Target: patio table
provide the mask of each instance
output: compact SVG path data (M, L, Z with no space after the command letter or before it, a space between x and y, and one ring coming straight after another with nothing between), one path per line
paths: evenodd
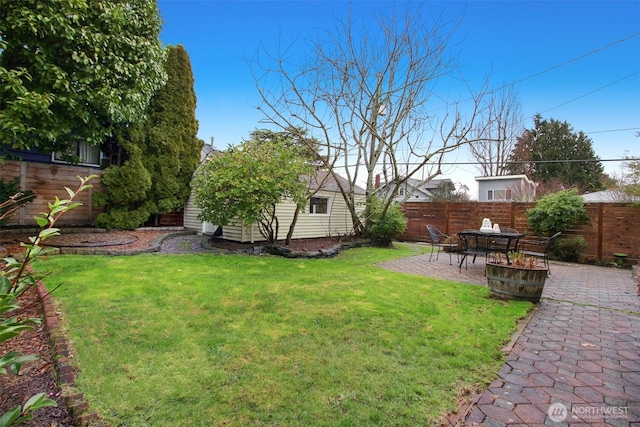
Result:
M463 230L458 233L459 239L462 246L462 255L459 266L460 272L462 264L469 255L473 255L473 261L474 263L477 255L483 255L487 257L489 253L504 253L507 259L507 263L510 263L509 256L509 252L515 252L517 247L518 242L525 234L511 232L483 231L472 229L470 230Z

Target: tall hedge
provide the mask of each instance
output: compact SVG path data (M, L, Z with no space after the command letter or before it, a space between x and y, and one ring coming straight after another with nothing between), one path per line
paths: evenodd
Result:
M191 177L199 162L203 141L197 138L198 124L195 116L196 102L194 79L188 54L182 45L168 47L167 58L165 65L168 77L167 83L153 97L147 110L145 121L122 129L115 142L110 144L111 164L105 171L103 182L107 189L105 202L108 210L97 218L97 225L106 227L128 229L138 227L154 216L177 210L183 207L190 192ZM144 191L143 197L129 198L125 196ZM124 173L130 167L142 168L134 172ZM114 153L124 150L124 155ZM137 191L132 191L132 187L137 187ZM127 211L131 212L130 216L125 215Z

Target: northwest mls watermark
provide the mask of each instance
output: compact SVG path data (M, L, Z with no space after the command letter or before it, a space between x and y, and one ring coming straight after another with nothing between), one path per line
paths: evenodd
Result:
M567 406L561 403L556 403L549 406L547 413L550 420L556 422L562 422L567 420L576 419L587 421L610 419L621 419L628 418L629 414L629 408L625 406L597 405L571 405L570 411Z

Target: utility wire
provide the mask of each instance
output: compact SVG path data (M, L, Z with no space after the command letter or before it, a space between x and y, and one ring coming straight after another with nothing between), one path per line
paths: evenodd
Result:
M600 52L621 43L640 35L640 31L635 33L611 43L603 47L595 49L580 56L573 58L561 63L548 68L525 77L507 84L505 84L497 88L492 90L491 92L496 92L500 90L509 86L513 86L517 84L530 79L562 67L571 63L575 62L593 54Z
M640 130L640 127L635 127L637 128L626 128L620 129L604 130L592 131L588 132L584 132L582 133L589 134L599 133L618 132L623 131Z
M638 74L640 74L640 70L633 73L603 86L565 102L548 109L541 112L541 114L558 108L589 95L594 93L598 91L613 85L621 81L625 80Z
M530 164L534 163L538 164L561 163L586 163L609 162L617 162L640 161L640 158L629 157L631 158L605 159L569 159L547 160L533 160L511 161L506 163L511 164ZM482 163L484 162L477 161L473 162L447 162L437 163L441 166L451 166L474 165L484 164ZM416 166L422 164L417 162L410 162L408 163L402 162L402 166ZM344 165L335 166L336 168L341 169L355 167L360 165L354 164L355 165L350 165L342 166ZM429 166L432 164L427 164L425 166Z

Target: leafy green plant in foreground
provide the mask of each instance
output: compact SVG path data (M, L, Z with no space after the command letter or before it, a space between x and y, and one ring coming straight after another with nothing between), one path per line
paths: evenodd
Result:
M47 252L40 244L49 237L60 234L54 223L65 213L81 204L73 201L76 195L92 186L88 183L93 176L80 178L80 185L76 191L65 188L70 198L61 200L56 198L54 202L48 204L49 212L43 212L34 218L40 230L36 235L29 238L30 243L21 243L25 249L24 256L20 261L13 257L8 257L0 262L0 343L4 342L19 335L24 331L32 328L32 324L39 323L40 319L22 319L15 315L6 319L5 315L14 313L21 308L16 302L17 298L29 287L35 285L39 277L34 275L30 268L31 263ZM33 418L33 412L43 407L56 406L56 401L46 398L46 393L38 393L30 398L21 406L15 406L0 416L0 427L14 426ZM23 364L37 359L37 355L21 355L16 352L9 352L0 359L0 374L7 375L7 369L13 374L18 375ZM13 212L9 205L16 199L11 197L8 201L1 203L9 208L5 212Z

